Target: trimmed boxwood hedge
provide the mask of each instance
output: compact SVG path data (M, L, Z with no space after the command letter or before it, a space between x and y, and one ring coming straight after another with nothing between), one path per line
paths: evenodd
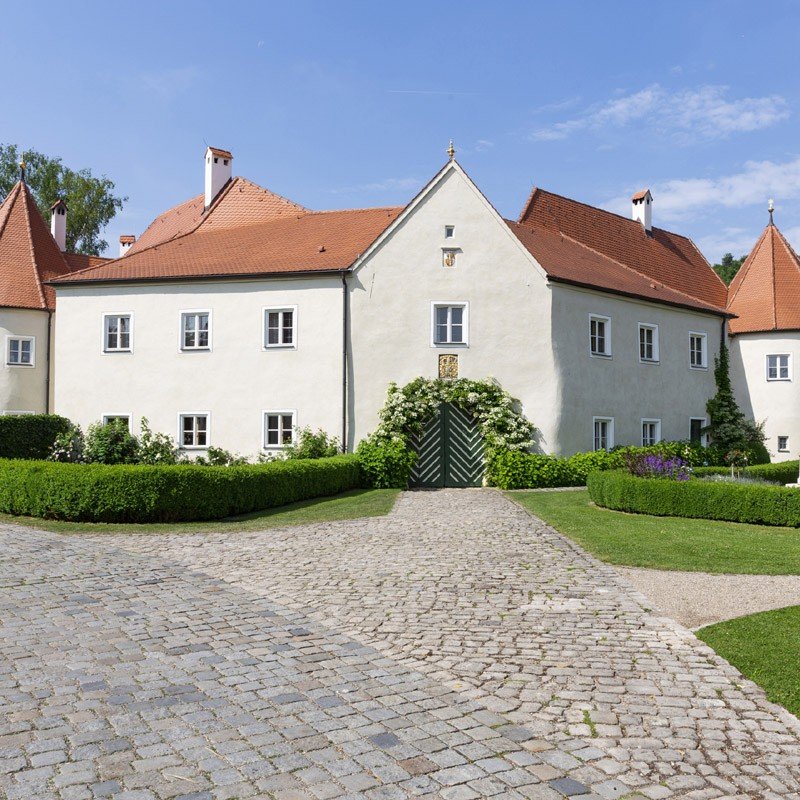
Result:
M278 461L266 464L226 467L183 465L162 466L79 464L18 460L0 460L0 512L59 520L127 523L211 520L258 511L316 497L334 495L359 486L359 464L353 455L343 455L324 459Z
M660 516L687 517L779 526L800 527L800 489L785 488L777 485L742 484L704 481L695 478L685 481L636 477L624 471L595 472L589 475L587 485L590 497L597 505L616 510Z
M45 459L49 456L57 436L66 433L71 427L70 421L62 416L40 414L0 416L0 458L29 459Z

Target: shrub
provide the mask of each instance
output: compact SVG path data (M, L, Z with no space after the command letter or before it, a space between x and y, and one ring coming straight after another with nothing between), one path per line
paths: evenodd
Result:
M45 459L49 457L54 443L57 438L66 434L73 427L68 419L55 415L29 415L0 416L0 458Z
M219 447L209 446L205 456L198 456L192 463L202 466L219 466L223 467L240 466L248 464L248 458L234 453Z
M633 454L629 452L624 458L627 471L632 475L657 479L688 480L689 474L686 463L683 459L673 456L669 457L659 454L639 453Z
M226 467L205 467L188 464L164 466L85 464L68 464L40 461L0 460L0 512L63 520L122 523L170 522L218 519L262 510L320 496L334 495L359 486L359 466L355 456L349 455L326 459L281 461L269 464Z
M710 519L747 523L800 527L800 490L776 486L710 482L696 479L680 482L635 477L622 471L593 472L588 479L589 496L598 505L622 511L655 515Z
M335 437L330 437L324 430L319 429L315 432L309 427L297 429L296 442L284 448L283 455L285 459L312 459L330 457L340 454L342 450L339 440Z
M797 482L798 478L798 460L754 465L741 470L741 475L756 477L782 485ZM717 474L724 475L730 475L730 468L722 467L703 467L692 470L698 476Z
M139 439L138 461L142 464L152 465L161 464L165 465L178 463L179 458L178 449L173 439L169 435L151 430L147 418L142 417L140 424L141 432Z
M406 488L417 455L403 441L396 439L383 439L373 436L360 442L355 453L360 467L361 484L366 488Z
M139 444L137 439L131 434L127 422L120 420L114 420L107 423L96 423L89 426L86 436L84 451L84 459L90 463L113 464L128 464L137 463Z
M58 435L52 445L47 458L52 461L70 463L79 463L84 461L84 451L85 443L83 434L79 426L70 425L68 429Z

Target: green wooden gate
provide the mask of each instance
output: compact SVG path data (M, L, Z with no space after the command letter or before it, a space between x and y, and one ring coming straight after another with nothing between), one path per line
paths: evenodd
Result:
M453 404L443 403L426 423L420 435L412 437L411 444L418 456L410 477L410 485L418 487L449 487L462 488L482 485L484 473L484 443L476 420L468 413Z

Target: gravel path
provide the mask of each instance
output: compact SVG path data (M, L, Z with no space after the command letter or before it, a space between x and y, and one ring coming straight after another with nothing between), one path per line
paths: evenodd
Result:
M533 798L537 800L640 798L795 798L800 796L800 724L675 621L651 613L648 601L615 572L493 490L405 492L389 516L241 534L63 536L8 526L0 530L0 796L42 800L169 800L429 797L461 800Z
M800 576L722 575L695 572L665 571L639 568L617 567L617 571L652 602L653 606L692 630L718 622L758 612L800 604Z

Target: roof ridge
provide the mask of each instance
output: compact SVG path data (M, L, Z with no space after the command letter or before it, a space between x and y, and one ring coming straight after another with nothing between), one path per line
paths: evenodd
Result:
M765 240L770 227L769 223L764 229L731 283L727 304L729 308L735 300L745 281L747 275L753 263ZM731 295L731 288L733 292Z
M657 285L668 290L676 293L707 306L713 308L720 310L727 310L726 307L717 306L661 281L657 280L651 276L637 270L629 265L601 252L579 240L575 239L567 234L560 231L556 234L603 258L650 282L651 285L654 289Z
M13 210L13 207L20 193L21 181L18 181L4 199L3 203L0 205L0 209L6 202L10 202L8 210L0 228L0 237L3 233ZM12 194L16 191L16 194ZM9 198L13 198L10 201Z
M33 239L33 232L31 227L30 210L27 206L29 197L27 186L24 182L20 181L22 187L21 192L23 196L26 206L24 215L25 219L25 225L28 235L31 257L31 264L34 275L36 288L43 307L46 309L48 306L44 293L38 267ZM37 207L35 213L39 213Z
M333 209L308 210L306 215L330 214L334 213L357 212L382 211L392 211L405 208L403 205L397 205L395 206L360 207L356 208Z
M530 207L534 197L539 190L539 188L534 185L529 193L526 201L523 206L522 210L517 218L516 222L521 223L522 220Z

